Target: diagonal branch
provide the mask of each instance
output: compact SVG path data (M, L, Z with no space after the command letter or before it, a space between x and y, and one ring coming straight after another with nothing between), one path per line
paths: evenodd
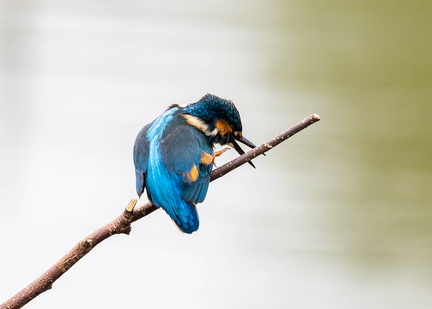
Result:
M16 309L22 307L40 294L52 288L52 284L98 244L107 238L115 234L129 234L131 231L131 223L151 213L157 209L155 205L149 202L139 207L135 208L137 200L133 199L126 207L122 214L112 221L86 237L76 245L61 259L38 278L26 287L4 303L0 305L0 309ZM226 174L256 157L270 150L293 135L320 120L318 114L313 114L270 140L216 169L211 174L211 181L218 179Z

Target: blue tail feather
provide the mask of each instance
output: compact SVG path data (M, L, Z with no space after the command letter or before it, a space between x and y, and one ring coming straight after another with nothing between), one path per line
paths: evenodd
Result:
M199 220L197 211L195 205L188 203L184 201L181 201L182 205L174 210L174 213L170 213L165 209L170 216L182 232L190 234L198 230L199 226Z

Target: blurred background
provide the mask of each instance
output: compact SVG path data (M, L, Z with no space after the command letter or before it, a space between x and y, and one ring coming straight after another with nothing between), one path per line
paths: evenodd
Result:
M53 288L28 304L28 308L350 308L432 308L432 102L432 5L430 1L369 0L359 1L238 0L234 1L4 1L0 1L0 303L6 300L40 275L84 237L120 214L128 202L136 196L132 149L137 132L171 105L195 102L207 92L234 100L242 116L245 136L259 145L314 112L323 119L255 161L256 171L246 165L211 184L206 201L199 206L201 229L192 235L182 235L162 210L134 223L131 236L117 235L103 242L55 283ZM220 165L236 156L233 150L217 160Z

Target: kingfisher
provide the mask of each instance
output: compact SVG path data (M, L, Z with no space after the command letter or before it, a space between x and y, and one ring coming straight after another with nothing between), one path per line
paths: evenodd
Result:
M196 204L204 201L209 187L211 171L216 157L229 148L215 152L214 148L215 144L232 146L239 154L245 153L236 141L240 142L252 148L256 146L242 135L242 125L239 113L233 102L208 93L198 101L187 105L171 105L165 112L143 128L139 133L135 141L133 152L136 180L136 191L140 198L145 189L149 200L155 205L164 209L182 232L190 234L199 228L199 220L196 208ZM254 167L253 162L248 162Z

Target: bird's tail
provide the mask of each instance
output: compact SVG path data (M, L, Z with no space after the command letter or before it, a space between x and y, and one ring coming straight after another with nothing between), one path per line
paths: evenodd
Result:
M199 227L199 220L197 210L195 205L181 200L181 204L180 207L177 207L172 214L168 213L173 220L181 231L185 233L191 234L191 233L196 231Z

